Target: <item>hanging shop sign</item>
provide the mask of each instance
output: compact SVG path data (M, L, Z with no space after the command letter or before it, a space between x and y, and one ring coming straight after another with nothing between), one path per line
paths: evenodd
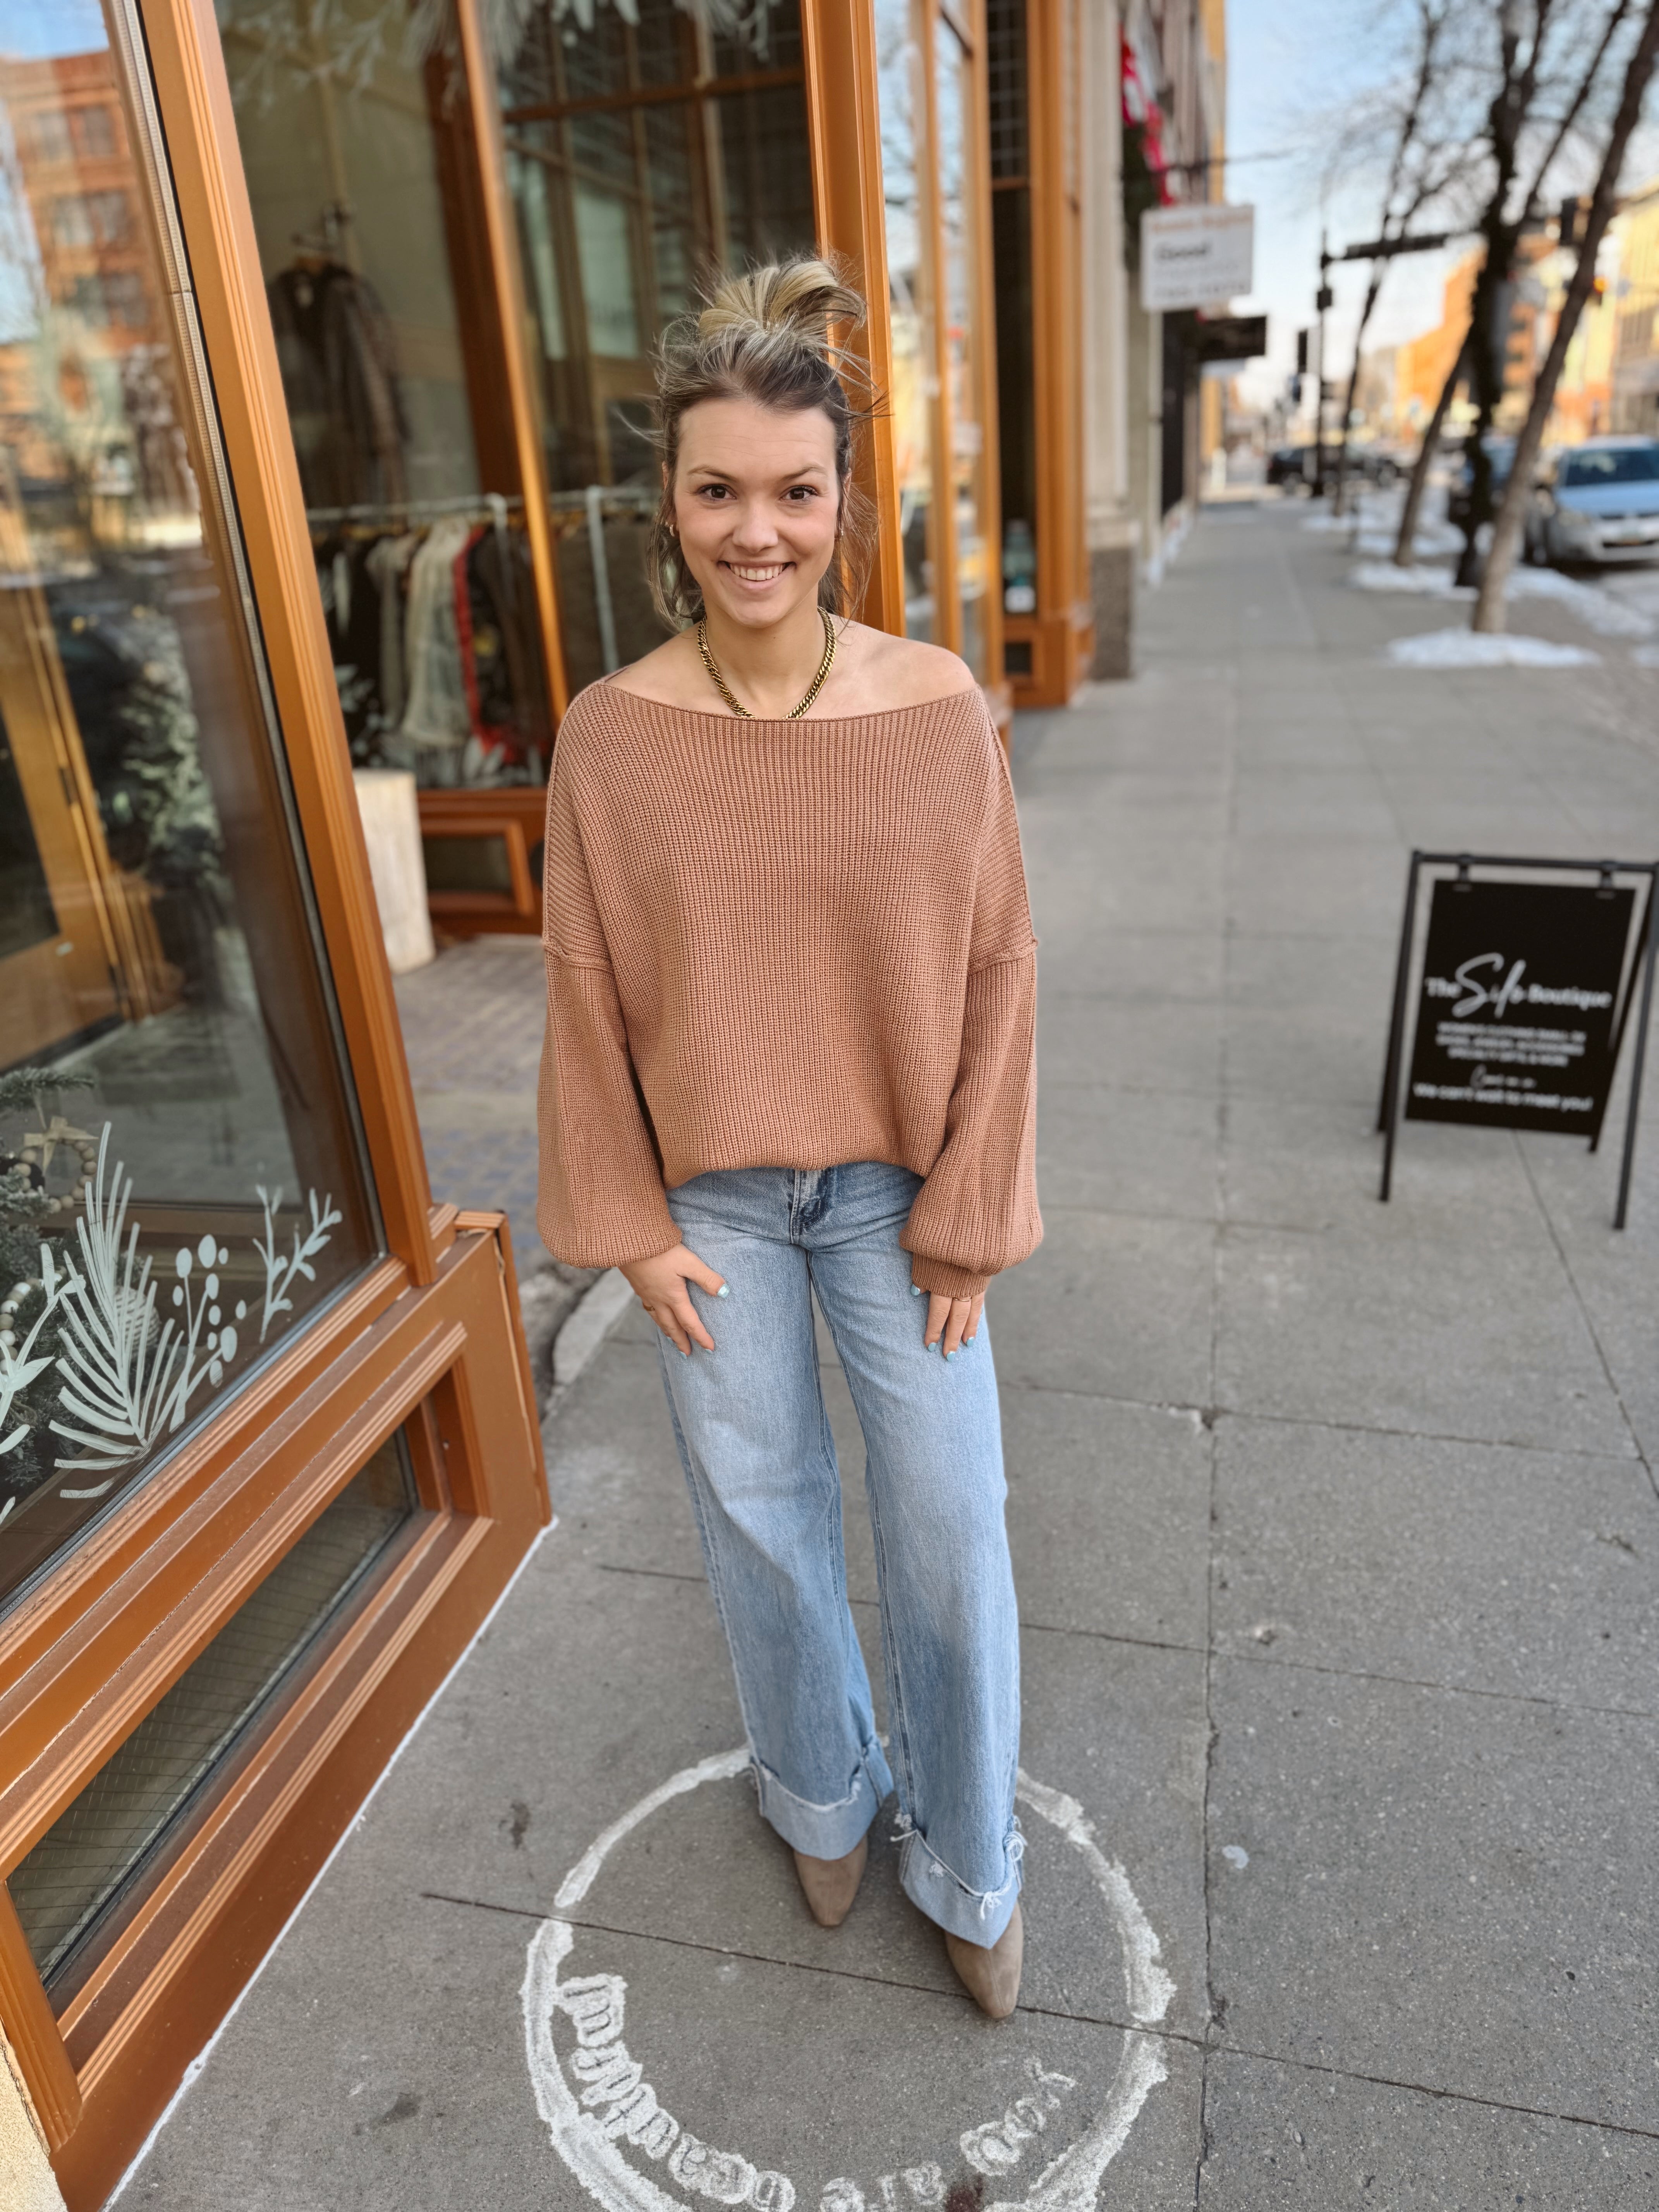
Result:
M1203 365L1219 364L1252 360L1264 356L1268 349L1267 318L1264 316L1218 316L1201 319L1197 330L1198 358Z
M1147 312L1172 312L1209 307L1253 289L1254 207L1197 204L1152 210L1141 216L1141 304Z
M1582 1135L1595 1149L1609 1103L1632 1002L1640 1005L1616 1225L1624 1226L1653 981L1654 940L1649 925L1656 864L1523 861L1418 854L1412 860L1379 1123L1386 1136L1382 1198L1389 1198L1396 1126L1401 1118ZM1433 881L1421 967L1413 978L1413 946L1422 869L1440 863L1457 872ZM1478 880L1470 872L1480 866L1591 877L1590 882ZM1649 893L1638 908L1637 889L1619 876L1646 878Z

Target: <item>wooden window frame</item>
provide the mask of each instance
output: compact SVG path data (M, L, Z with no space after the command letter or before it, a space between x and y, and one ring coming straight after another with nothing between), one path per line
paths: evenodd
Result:
M389 1434L414 1420L424 1516L398 1545L190 1811L58 2018L0 1883L0 2013L73 2212L100 2203L310 1883L401 1739L468 1644L550 1516L537 1414L505 1221L433 1203L366 854L212 0L139 0L143 46L120 7L112 8L112 55L138 165L171 173L174 199L151 198L182 344L198 349L240 551L390 1251L295 1329L278 1353L0 1620L0 1877L15 1866Z
M1030 646L1030 672L1012 678L1013 701L1020 707L1058 706L1069 701L1088 672L1095 645L1085 544L1082 339L1081 186L1078 169L1081 126L1079 70L1066 66L1066 20L1073 22L1072 52L1079 52L1078 0L1027 0L1028 186L1030 233L1036 510L1037 606L1033 615L1006 617L1006 636Z

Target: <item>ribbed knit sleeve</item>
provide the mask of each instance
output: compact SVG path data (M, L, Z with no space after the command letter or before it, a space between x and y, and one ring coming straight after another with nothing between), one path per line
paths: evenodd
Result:
M974 879L974 902L959 1058L947 1111L945 1143L914 1204L901 1243L913 1255L912 1280L925 1290L954 1297L977 1296L994 1274L1026 1258L1042 1237L1035 1176L1035 1061L1036 951L1012 791L1000 743L989 731L988 793Z
M548 1012L540 1070L538 1230L550 1251L568 1264L587 1267L617 1266L672 1249L681 1240L669 1213L656 1145L641 1103L612 966L593 892L568 773L556 748L544 851L544 941L548 986Z

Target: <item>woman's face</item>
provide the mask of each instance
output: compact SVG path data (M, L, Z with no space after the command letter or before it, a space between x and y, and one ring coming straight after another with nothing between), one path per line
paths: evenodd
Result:
M708 608L749 629L768 629L816 599L818 585L834 556L839 505L833 423L821 409L780 411L743 398L697 403L681 417L679 453L673 488L673 513L683 554Z

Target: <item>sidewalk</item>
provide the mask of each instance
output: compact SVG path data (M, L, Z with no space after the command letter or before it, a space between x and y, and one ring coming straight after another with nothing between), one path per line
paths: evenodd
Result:
M748 2203L764 2212L889 2212L1024 2204L1048 2212L1335 2212L1338 2207L1647 2210L1659 2200L1655 1826L1659 1812L1659 1120L1649 1119L1628 1233L1610 1233L1616 1150L1412 1124L1384 1209L1371 1128L1406 860L1411 844L1637 856L1659 849L1658 678L1609 642L1598 669L1429 675L1385 665L1387 639L1457 619L1444 605L1349 591L1344 551L1294 508L1237 505L1207 514L1142 619L1143 676L1018 730L1016 771L1042 954L1040 1253L992 1291L1024 1638L1028 1965L1021 2013L1000 2028L973 2013L932 1933L897 1894L887 1818L854 1917L834 1935L814 1928L731 1759L741 1732L642 1317L630 1314L548 1420L556 1527L370 1806L130 2183L125 2202L176 2212L501 2212ZM850 1589L876 1670L874 1582L855 1425L832 1362L825 1384L847 1474ZM1528 602L1516 627L1587 642L1565 607ZM483 1200L460 1164L441 1194Z

